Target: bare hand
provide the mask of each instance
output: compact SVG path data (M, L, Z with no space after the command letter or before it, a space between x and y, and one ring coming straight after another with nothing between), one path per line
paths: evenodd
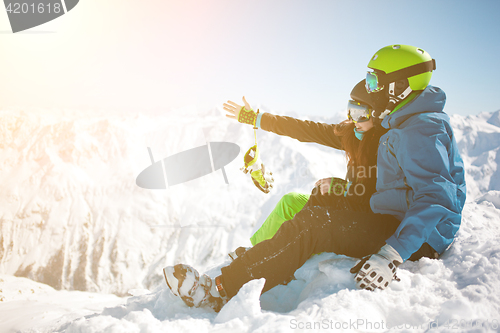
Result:
M318 185L320 189L320 193L323 195L328 194L330 189L332 178L325 178L320 180L315 183L315 187L318 187Z
M238 120L238 117L240 110L244 107L231 101L227 101L229 102L223 104L223 109L227 112L226 117L233 119ZM246 100L244 96L243 97L244 106L246 110L251 110L251 108L249 104Z

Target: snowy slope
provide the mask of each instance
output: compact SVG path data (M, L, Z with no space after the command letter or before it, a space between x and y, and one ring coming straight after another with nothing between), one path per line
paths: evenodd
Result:
M166 289L161 274L162 266L185 262L214 276L225 263L227 253L238 246L250 244L248 238L272 209L282 195L292 190L308 192L316 180L331 175L343 177L346 162L340 152L313 144L306 144L260 131L258 137L264 163L275 174L275 189L268 195L262 194L239 169L243 154L255 142L251 128L224 119L219 110L200 113L187 110L170 115L115 115L95 113L82 115L66 113L49 116L30 112L0 111L0 200L2 204L0 219L0 274L0 322L9 314L43 305L62 316L59 320L34 316L31 326L12 319L6 329L33 327L40 331L144 331L280 331L307 330L309 324L324 329L341 328L362 331L380 331L418 328L422 331L439 323L441 331L449 331L453 325L467 329L498 330L500 317L500 179L497 153L500 146L500 111L466 117L452 116L452 124L467 170L468 198L459 235L451 250L439 261L423 259L416 263L406 262L400 269L401 282L392 284L389 290L374 293L356 290L348 270L355 260L331 254L316 255L295 273L296 279L286 286L279 286L259 297L262 281L252 281L218 314L204 310L187 308ZM164 190L146 190L135 186L135 177L151 163L146 147L151 147L156 160L201 145L208 141L230 141L241 146L240 156L225 168L230 184L226 185L220 171L196 180ZM18 288L24 296L40 285L24 286L28 282L13 275L39 281L58 289L87 291L102 308L69 304L62 291L49 290L51 297L30 295L29 302L19 302L11 291ZM135 297L110 298L109 293L125 296L131 290ZM337 117L321 121L339 121Z
M457 142L466 166L466 175L468 202L476 200L481 196L492 190L500 191L500 171L499 167L500 163L500 111L492 113L481 113L475 116L470 116L464 117L455 115L451 118L451 122L454 129Z
M218 261L237 246L246 243L254 225L271 210L281 195L293 190L309 191L316 179L339 169L342 177L344 160L340 153L333 154L323 147L310 148L287 139L259 132L260 148L268 168L275 173L277 190L267 196L256 190L250 179L239 170L244 152L254 144L253 131L225 118L215 109L208 113L182 116L81 116L71 115L43 116L32 113L0 112L0 200L3 204L0 220L0 272L29 278L49 285L57 289L71 289L123 294L135 287L152 288L160 283L162 267L173 262L189 261L202 266ZM151 163L147 147L151 147L155 160L198 146L205 145L207 141L227 141L237 143L241 148L240 156L226 167L229 185L225 185L222 171L164 190L146 190L135 185L135 177ZM321 161L315 164L309 160Z
M27 113L4 112L0 113L0 182L0 200L4 207L0 216L0 272L25 277L48 284L57 289L71 289L123 294L137 286L151 288L160 282L161 267L168 263L186 261L202 265L218 261L237 246L246 242L257 220L268 213L280 196L289 191L300 189L308 191L315 179L328 176L331 169L342 168L344 161L339 152L334 155L324 148L307 149L288 139L259 133L260 147L267 165L277 176L277 191L267 196L256 190L248 176L239 171L244 153L254 142L253 131L222 117L215 109L210 114L180 116L91 116L79 117L72 115L50 117ZM207 143L205 141L227 141L237 143L241 148L240 156L225 168L230 184L226 186L221 171L166 190L145 190L135 185L135 177L151 163L147 148L151 146L155 160ZM309 160L322 161L313 165Z

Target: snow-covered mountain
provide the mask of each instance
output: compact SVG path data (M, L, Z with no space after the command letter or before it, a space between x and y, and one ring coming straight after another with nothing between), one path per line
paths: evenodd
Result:
M57 289L70 289L125 294L129 289L139 287L152 288L160 283L162 266L173 262L188 261L203 266L215 263L240 244L249 244L248 237L261 216L268 213L281 195L292 190L308 191L317 178L329 176L331 170L341 170L344 160L341 154L317 147L310 148L287 139L259 132L258 136L264 161L276 176L276 190L266 196L256 189L249 177L241 172L242 156L255 140L252 130L229 120L213 110L207 114L182 116L88 116L66 115L51 116L22 112L1 112L0 117L0 199L3 207L0 217L0 272L44 282ZM204 144L208 141L225 141L237 143L241 148L240 156L225 167L230 185L225 184L222 171L164 190L148 190L137 187L136 176L151 163L147 147L151 148L155 160Z
M489 191L500 191L500 170L498 167L500 164L500 111L492 113L481 113L476 116L471 116L463 117L455 115L451 118L457 142L466 166L468 203L474 201Z
M499 325L500 301L500 169L500 111L465 117L453 115L452 124L466 167L468 196L460 233L451 250L440 261L422 260L416 263L406 262L400 269L401 282L392 284L388 291L371 293L355 289L347 269L354 264L353 259L329 254L316 255L295 273L296 279L286 286L278 286L259 298L262 281L251 281L232 301L232 310L223 309L218 315L204 310L187 308L166 290L161 271L162 267L182 262L215 275L226 260L228 252L239 246L250 246L248 238L272 209L282 195L291 191L309 192L317 179L332 176L344 177L345 159L342 153L319 145L307 144L261 131L256 132L263 161L276 180L273 191L266 195L255 188L249 177L240 171L243 155L255 142L253 129L225 118L219 109L202 113L185 110L171 114L153 114L61 113L0 111L0 266L0 301L0 311L16 298L5 292L6 286L34 284L19 291L38 290L35 283L13 277L27 277L55 288L125 296L132 290L143 289L123 305L109 307L99 315L80 320L75 315L48 326L47 330L99 331L99 320L111 327L146 327L145 332L175 327L188 331L195 328L240 331L285 331L319 322L328 327L326 320L336 325L362 319L376 323L385 322L386 328L401 325L426 325L450 323L475 325L481 321ZM136 186L135 177L152 163L147 148L151 148L155 161L216 140L240 145L240 155L225 167L230 185L226 185L221 171L165 190L147 190ZM314 119L319 121L339 122L340 115L330 119ZM44 285L47 294L62 295ZM89 312L75 311L83 316Z

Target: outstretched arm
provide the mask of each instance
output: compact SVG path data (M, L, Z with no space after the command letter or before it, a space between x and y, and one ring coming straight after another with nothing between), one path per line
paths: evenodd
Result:
M328 124L302 120L291 117L273 115L268 113L262 113L258 114L252 110L245 98L243 96L244 107L232 101L223 104L223 108L227 112L226 117L237 120L242 123L246 123L276 134L293 138L303 142L312 142L338 149L343 149L340 137L334 134L335 124Z

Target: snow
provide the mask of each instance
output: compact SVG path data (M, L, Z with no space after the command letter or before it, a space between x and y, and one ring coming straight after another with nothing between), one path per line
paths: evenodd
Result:
M81 113L66 111L0 111L0 200L2 207L0 218L0 332L278 332L319 330L370 331L459 331L484 332L500 330L500 156L500 111L465 117L452 115L452 127L466 166L468 194L461 228L451 249L439 260L424 259L405 263L397 270L401 281L392 283L387 290L371 292L356 289L349 269L356 263L354 259L329 253L316 254L300 268L291 282L276 287L259 297L265 280L252 280L218 313L205 309L189 308L169 291L163 279L162 267L179 263L186 263L213 277L230 261L226 254L240 246L250 246L249 237L259 226L283 194L292 191L309 192L315 181L332 175L342 177L345 172L345 159L341 153L315 144L306 144L260 131L257 135L263 163L274 174L275 187L269 195L261 193L240 170L243 155L254 142L253 129L224 118L221 109L206 112L113 114L100 110ZM209 141L234 142L241 147L240 155L225 167L230 185L225 184L222 171L164 190L146 190L135 185L135 177L151 163L147 147L151 147L155 160L202 145ZM339 122L337 117L315 121Z

